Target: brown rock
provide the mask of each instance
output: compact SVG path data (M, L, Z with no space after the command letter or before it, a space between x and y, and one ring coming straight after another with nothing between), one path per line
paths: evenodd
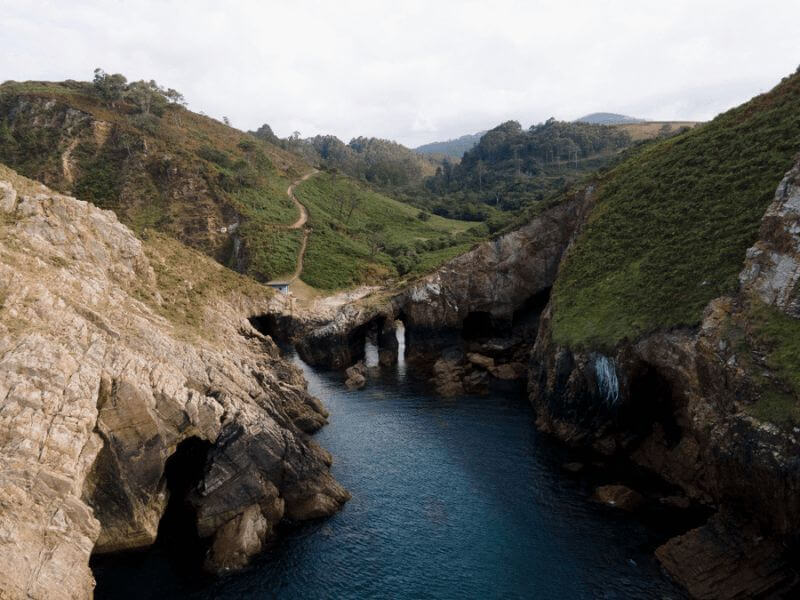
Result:
M627 511L632 511L639 507L644 498L637 492L623 485L606 485L596 488L593 498L597 501Z
M332 513L348 496L329 474L330 457L303 433L324 423L326 412L308 393L300 370L282 360L273 342L250 327L246 316L267 313L280 301L262 287L236 278L216 288L215 278L233 277L216 263L161 237L142 243L108 211L50 191L0 166L2 209L0 216L0 407L0 585L3 598L66 599L91 597L94 582L88 564L90 553L140 547L153 543L168 497L165 467L168 459L188 443L208 447L200 478L188 498L196 507L198 530L212 541L211 566L240 567L261 544L285 510L299 518ZM203 295L191 292L202 284Z
M467 353L466 357L469 362L474 365L486 370L490 370L494 368L495 362L493 358L476 353Z
M350 389L361 389L366 383L366 375L367 369L365 364L362 360L345 370L347 378L345 382L346 386Z
M497 366L490 370L491 374L495 377L502 380L514 380L521 379L527 376L527 369L524 364L517 362L511 363L504 363Z
M730 600L748 598L768 598L790 597L783 595L799 582L797 574L787 563L780 546L760 535L750 526L728 523L717 515L705 525L670 540L656 550L656 557L671 576L688 590L692 597L701 600Z
M212 546L206 559L206 568L212 571L221 572L244 567L249 561L251 557L262 549L263 541L266 539L270 524L262 514L258 504L250 506L229 521L218 530Z

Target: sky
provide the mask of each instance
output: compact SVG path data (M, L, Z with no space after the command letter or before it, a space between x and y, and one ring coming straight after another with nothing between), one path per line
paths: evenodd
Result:
M267 122L280 137L299 131L303 137L331 133L346 141L357 135L384 137L412 146L481 131L513 118L526 127L553 117L570 120L591 112L615 112L656 120L705 120L768 89L800 65L799 0L630 0L558 1L336 0L331 2L252 0L159 0L53 1L0 0L3 51L0 55L0 80L89 80L95 67L125 74L129 80L150 79L183 92L191 109L220 119L226 115L235 127L248 130Z

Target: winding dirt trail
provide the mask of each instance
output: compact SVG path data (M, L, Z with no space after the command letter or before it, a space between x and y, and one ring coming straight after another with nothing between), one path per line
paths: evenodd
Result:
M289 226L289 229L299 229L308 221L308 213L306 207L298 201L294 194L294 190L297 185L308 179L319 171L315 169L294 182L287 188L287 194L291 199L300 213L300 215L296 222Z
M300 249L298 253L295 270L291 276L286 282L291 283L297 280L302 272L304 259L308 243L308 239L312 230L305 226L308 220L308 212L306 207L298 200L294 194L296 186L318 173L318 169L314 169L292 183L287 190L287 194L297 208L300 214L297 220L291 225L286 228L290 230L303 229L303 235ZM269 283L276 283L277 280Z

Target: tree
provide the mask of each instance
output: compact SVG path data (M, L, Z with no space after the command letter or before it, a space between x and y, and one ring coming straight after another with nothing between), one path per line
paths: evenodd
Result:
M277 143L279 139L274 133L270 126L265 123L254 132L252 132L254 136L269 142L273 143Z
M352 215L355 210L361 203L361 197L354 193L351 193L347 198L347 216L345 222L348 226Z
M227 116L223 116L223 123L228 126L232 126L231 125L230 119Z
M96 68L94 71L93 87L98 96L111 106L114 107L118 101L122 98L127 86L127 80L122 74L107 74L100 68Z
M183 94L172 88L168 88L167 90L163 92L164 95L171 104L177 105L185 107L187 103L183 95Z
M371 258L375 257L377 253L384 249L386 245L385 230L385 224L379 223L373 225L367 235L367 242Z
M167 99L165 93L154 80L146 81L142 80L128 84L124 97L129 100L139 109L140 113L147 115L153 114L160 116L163 114L167 104Z

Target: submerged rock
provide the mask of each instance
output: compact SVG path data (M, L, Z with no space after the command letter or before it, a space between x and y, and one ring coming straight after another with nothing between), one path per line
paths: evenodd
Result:
M4 598L90 598L94 582L88 564L90 553L142 547L153 543L172 488L166 462L195 445L196 479L190 481L187 499L195 508L198 533L212 543L207 565L215 571L240 567L260 549L284 515L298 520L333 513L349 496L329 474L330 456L306 435L326 422L326 411L308 392L300 370L282 360L274 342L251 328L246 316L270 311L270 293L175 242L156 236L143 244L108 211L50 191L0 166L2 205L0 216L0 409L0 589Z
M345 373L347 378L344 384L350 389L358 389L363 388L366 383L366 377L367 367L363 361L359 361L358 363L346 369Z
M623 485L607 485L596 488L593 498L597 501L626 511L632 511L638 508L643 501L643 497L639 493L632 489Z
M791 597L787 593L799 583L798 573L786 562L783 548L773 540L763 537L753 527L718 516L713 518L705 525L670 540L656 550L656 557L671 576L687 589L693 598L708 600L751 598L772 598Z

